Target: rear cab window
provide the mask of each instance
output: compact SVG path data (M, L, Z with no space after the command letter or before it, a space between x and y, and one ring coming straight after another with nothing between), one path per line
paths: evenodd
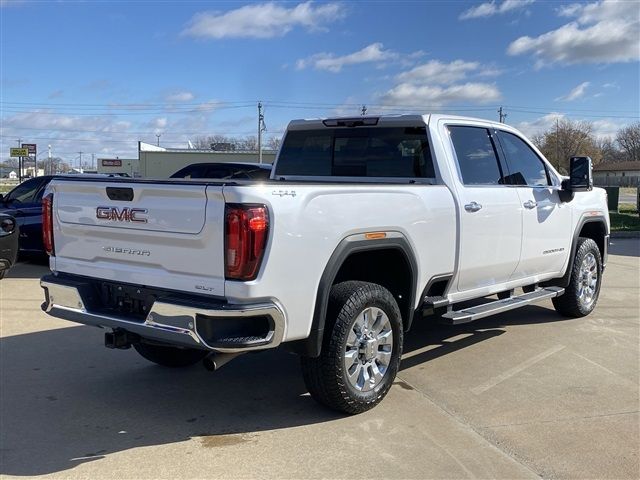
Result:
M323 128L304 130L292 130L287 133L277 162L275 176L352 177L385 178L416 178L435 179L435 172L425 125L414 127L387 127Z

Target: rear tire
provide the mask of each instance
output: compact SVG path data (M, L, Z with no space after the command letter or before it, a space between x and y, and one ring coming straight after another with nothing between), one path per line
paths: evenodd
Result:
M330 295L321 354L317 358L302 357L301 364L305 383L312 397L321 404L338 411L350 414L357 414L371 409L383 399L389 390L398 372L402 352L403 332L401 315L397 304L391 293L380 285L358 281L348 281L333 286Z
M575 318L584 317L594 310L599 296L602 274L602 263L599 248L593 239L580 237L578 240L569 283L563 295L552 299L553 304L557 312L565 316Z
M209 352L197 349L181 348L141 343L137 343L133 345L135 350L144 358L152 362L165 367L176 368L187 367L196 364L205 358Z

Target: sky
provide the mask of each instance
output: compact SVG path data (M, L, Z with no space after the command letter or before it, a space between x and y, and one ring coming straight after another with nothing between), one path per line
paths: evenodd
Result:
M203 135L247 136L257 134L257 101L263 102L267 137L280 137L291 119L359 115L364 104L368 114L383 114L444 112L497 120L500 105L509 124L532 136L553 126L557 118L593 122L594 133L604 138L640 118L640 1L557 2L528 0L460 1L308 1L304 2L108 1L40 1L0 0L0 160L8 159L8 150L19 142L38 144L38 158L44 158L50 143L53 155L77 163L81 150L84 158L137 157L137 141L158 142L165 147L186 147L188 140Z

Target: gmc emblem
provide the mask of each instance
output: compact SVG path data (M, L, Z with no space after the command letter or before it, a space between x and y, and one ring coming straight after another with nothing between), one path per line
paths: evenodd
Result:
M101 206L96 208L96 218L102 220L107 220L127 222L146 223L148 222L147 218L141 216L148 212L148 209L123 207L124 208L112 207L107 207Z

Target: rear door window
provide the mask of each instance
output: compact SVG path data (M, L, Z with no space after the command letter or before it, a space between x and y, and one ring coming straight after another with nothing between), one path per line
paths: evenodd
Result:
M487 128L464 126L449 126L448 128L455 151L462 180L465 185L499 185L504 183L502 168L499 162L496 147Z
M435 178L435 172L425 127L381 127L377 128L328 128L320 130L291 131L287 133L278 161L276 175L317 176L399 178Z

